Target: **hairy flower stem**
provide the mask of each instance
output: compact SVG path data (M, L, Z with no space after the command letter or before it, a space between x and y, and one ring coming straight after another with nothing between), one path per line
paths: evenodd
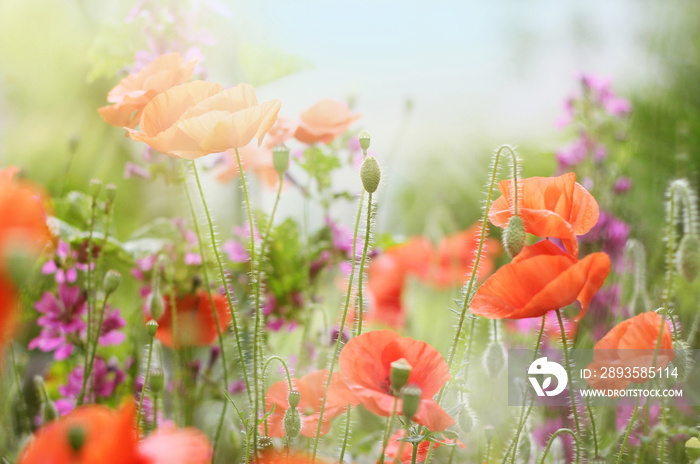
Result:
M576 433L569 429L562 428L555 431L549 439L545 448L544 453L540 461L540 464L544 464L547 456L555 438L559 435L564 433L568 434L572 436L574 440L576 448L576 464L580 464L581 460L581 446L580 441Z
M364 268L367 255L370 238L371 219L373 210L372 205L372 198L373 194L369 192L368 199L368 205L366 226L363 251L360 266L358 278L358 299L359 307L358 314L357 331L356 335L359 336L362 332L363 315L364 311L363 298L363 286ZM355 244L353 244L353 259L355 259L354 253L355 249Z
M411 464L416 464L417 459L418 443L413 443L413 449L411 459ZM454 449L453 448L453 452L451 455L454 453Z
M32 430L29 413L27 409L27 405L24 397L23 386L15 356L14 347L12 343L9 342L12 367L16 382L18 391L18 396L19 402L21 406L22 412L22 417L26 423L27 431L30 432Z
M348 404L346 413L346 417L345 430L339 458L338 463L343 464L344 462L344 458L349 438L350 434L351 424L351 415L352 405Z
M87 291L87 318L86 341L85 362L83 376L83 380L80 394L77 399L76 406L81 406L84 401L84 395L88 379L88 375L87 371L89 363L90 353L92 325L92 312L94 308L93 290L93 274L92 270L93 258L93 249L94 229L96 221L97 209L97 199L93 198L91 206L91 217L89 229L87 252L87 277L86 281Z
M618 454L617 464L620 464L622 460L622 456L624 455L625 448L632 429L634 425L639 405L639 396L637 396L635 401L635 405L632 416L629 422L620 450Z
M216 327L221 352L224 388L226 392L229 384L228 377L228 371L222 330L214 302L208 273L206 265L206 258L203 241L191 196L185 178L183 183L193 221L194 228L198 239L198 245L202 263L202 272ZM208 223L212 247L219 267L220 278L226 293L233 324L235 337L241 361L244 378L248 387L247 373L244 365L244 361L233 304L228 287L217 245L212 221L198 174L195 161L191 160L191 165ZM213 449L213 455L215 455L228 404L225 401L214 438Z
M385 429L383 435L383 441L381 454L377 464L384 464L385 460L385 456L386 450L393 425L394 417L395 419L398 397L394 397L392 411L386 422Z
M593 440L595 456L598 456L598 443L596 425L593 411L590 402L590 398L586 396L586 403L587 409L591 423L591 432Z
M342 333L344 329L347 317L352 290L352 286L354 278L356 263L354 252L355 244L353 246L353 253L351 269L343 312L341 317L341 321L339 331L339 335L336 340L333 354L330 361L329 372L324 391L321 407L319 414L319 420L314 442L312 457L312 464L315 463L320 435L328 392L332 375L334 371L342 341ZM354 231L353 240L353 245L357 240L358 230L364 202L364 189L361 195Z
M523 406L517 428L516 429L516 433L504 457L503 461L504 463L512 447L512 456L510 462L513 463L517 453L519 439L525 423L534 404L534 397L533 397L529 408L526 414L526 408L524 404ZM535 346L533 358L533 363L537 358L541 344L544 332L546 319L546 315L542 315L542 319L541 326Z
M173 375L174 379L173 396L173 412L175 425L178 426L179 408L180 371L179 350L179 343L173 343L174 368ZM176 304L175 289L173 272L166 272L169 286L168 296L170 300L171 314L173 329L173 340L179 340L178 335L177 305Z
M570 359L570 355L563 321L561 316L561 312L558 308L556 312L561 334L561 338L563 347L565 362L565 367L567 371L568 378L570 379L569 384L569 390L572 406L572 410L577 434L580 435L581 432L573 385L572 386L573 378Z
M262 316L260 313L260 282L256 277L256 272L255 263L256 259L255 248L255 235L252 211L245 177L239 151L235 147L236 160L240 175L246 206L250 231L251 276L253 277L252 282L253 292L255 296L253 346L253 404L252 413L253 431L252 435L253 447L253 459L257 454L258 426L258 421L260 409L260 369L262 364L263 354L263 349L261 337L261 320ZM222 280L224 278L223 271L223 267L221 267Z
M91 348L88 344L87 349L90 354L89 359L89 363L84 372L83 384L79 398L82 398L85 393L85 387L88 381L90 385L88 397L91 397L92 386L92 382L88 380L91 376L100 335L101 329L104 319L104 315L109 295L105 294L100 310L96 334L93 338L92 346Z
M150 368L155 337L151 337L148 354L146 367L143 384L140 397L136 420L137 428L140 432L141 422L141 418L144 398L146 393L146 388L148 384L148 380L150 371ZM155 415L154 420L155 422Z

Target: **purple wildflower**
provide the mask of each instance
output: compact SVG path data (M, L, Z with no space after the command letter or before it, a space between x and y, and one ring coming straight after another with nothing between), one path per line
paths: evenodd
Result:
M77 338L86 327L86 323L80 318L87 310L85 297L78 286L72 287L65 284L58 284L58 298L52 292L45 292L42 297L35 305L35 309L43 315L37 319L38 325L42 327L41 334L29 342L29 349L39 349L45 352L54 352L55 360L63 360L70 356L74 348L71 338Z
M619 177L616 181L613 187L613 191L617 194L622 194L627 192L631 189L632 185L632 180L628 177Z
M112 358L108 364L102 357L96 356L94 362L92 372L92 396L90 399L87 392L84 400L85 404L94 402L98 399L103 399L111 397L115 390L126 378L125 372L118 367L116 358ZM77 366L69 375L67 384L63 385L59 387L59 392L63 397L55 402L58 411L60 415L65 415L74 409L81 391L82 387L84 372L84 366Z

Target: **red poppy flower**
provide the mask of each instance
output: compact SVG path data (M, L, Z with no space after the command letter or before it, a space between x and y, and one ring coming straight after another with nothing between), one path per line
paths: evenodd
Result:
M178 347L197 346L208 346L215 342L218 337L216 322L214 318L208 292L201 288L193 295L185 295L176 299L177 317ZM158 321L156 336L164 345L170 348L174 348L174 334L170 299L167 295L164 299L165 303L163 315ZM231 318L227 297L216 293L211 293L218 319L220 329L224 332Z
M328 461L318 457L313 461L311 456L294 451L286 452L280 452L272 450L272 451L264 452L252 462L256 464L329 464Z
M383 416L390 416L395 399L391 391L390 381L391 363L402 358L406 360L412 367L407 384L416 386L421 389L421 397L418 409L413 419L417 423L435 431L443 430L456 422L432 399L450 377L449 369L441 354L433 347L424 342L401 336L393 331L382 330L365 333L350 340L342 350L339 359L339 365L346 384L365 407L372 413ZM397 402L396 414L402 414L402 399Z
M561 239L567 251L574 256L578 256L578 245L575 236L584 234L591 230L597 222L599 214L598 204L592 195L582 186L575 181L576 177L574 173L568 173L558 177L531 177L519 181L518 212L523 221L526 232L541 237L555 237ZM512 193L512 180L506 180L499 183L499 189L503 195L493 203L489 212L489 220L498 227L505 227L513 214L514 201Z
M578 300L583 308L573 321L579 321L585 313L591 300L604 282L610 270L611 265L609 257L604 253L593 253L580 260L564 252L547 239L525 248L510 263L503 266L480 286L471 304L471 310L474 314L493 319L515 319L540 317L550 311L562 308Z
M300 394L300 401L298 407L301 419L301 435L308 437L315 437L317 430L323 396L328 375L328 370L321 370L310 373L299 379L292 379L293 386ZM284 416L289 406L289 388L287 380L282 380L271 385L266 394L266 410L270 410L274 404L276 410L267 418L268 436L273 437L285 437ZM356 404L357 400L341 379L340 374L336 372L332 377L326 401L321 432L322 436L330 430L330 420L338 415L343 414L349 404ZM261 424L260 429L263 434L265 424Z
M413 446L411 443L398 441L406 436L406 430L400 429L390 437L385 453L385 462L389 463L394 461L401 450L400 461L403 464L410 464L412 461ZM424 462L427 458L427 454L431 444L429 441L423 441L418 445L416 462ZM455 440L446 440L445 443L455 443L461 448L467 448L464 444ZM441 446L438 442L433 442L433 449Z
M81 407L64 417L43 427L29 443L19 458L19 464L86 464L90 463L117 464L149 464L148 460L139 454L137 446L138 439L135 424L135 407L133 403L128 403L118 412L101 405L90 405Z
M618 324L612 329L595 345L593 362L588 365L587 369L596 372L597 376L592 376L586 380L593 388L602 389L625 389L630 382L643 383L649 380L648 369L652 367L660 330L663 323L663 331L661 342L656 357L655 369L664 368L674 359L672 336L668 324L664 324L660 315L655 312L645 312ZM602 376L603 369L620 368L621 375L617 374ZM647 368L646 372L641 368Z
M213 449L208 437L198 430L193 428L177 429L171 426L161 426L160 428L145 438L138 446L139 453L151 464L211 464Z

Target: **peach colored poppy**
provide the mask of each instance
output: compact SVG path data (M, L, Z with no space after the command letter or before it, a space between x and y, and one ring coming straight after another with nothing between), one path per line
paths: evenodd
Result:
M674 359L672 336L668 325L662 322L662 318L657 312L645 312L619 323L595 344L593 362L586 367L592 371L598 372L596 377L592 376L586 380L595 389L624 389L632 382L642 384L651 378L647 375L643 375L641 368L651 368L653 361L660 330L663 323L663 332L660 346L656 358L655 369L664 368ZM622 375L602 375L604 368L610 369L619 367L623 368Z
M322 99L313 106L302 113L300 117L300 123L294 135L296 139L303 143L310 144L318 142L329 144L336 138L347 130L351 123L360 118L361 116L357 114L353 114L347 104L343 102L331 99Z
M176 85L189 81L197 61L193 60L185 61L177 52L160 56L136 73L132 73L120 81L108 94L107 101L113 104L99 108L99 113L107 123L120 127L126 126L132 128L136 126L146 105L157 95Z
M540 317L550 311L562 308L578 300L583 308L573 321L579 321L584 315L592 298L603 284L610 270L611 265L609 257L604 253L593 253L580 260L564 252L547 239L531 246L527 246L510 263L503 266L480 286L473 299L470 308L474 314L493 319L515 319Z
M213 315L210 299L206 290L200 289L195 293L176 298L177 316L178 347L201 346L208 346L215 342L218 337L216 322ZM155 336L166 346L172 349L175 345L174 340L173 324L170 298L164 297L165 302L163 315L158 320L158 328ZM231 318L227 297L213 292L212 297L217 315L220 329L224 332Z
M541 237L555 237L561 239L567 251L574 256L578 256L578 246L576 236L585 234L596 225L599 215L598 204L592 195L582 186L576 182L576 174L568 173L558 177L530 177L519 181L518 212L523 221L526 232ZM499 182L499 189L503 195L493 203L489 212L489 219L494 225L504 228L513 214L514 203L511 179Z
M387 330L379 330L365 333L350 340L341 351L339 363L345 382L365 408L375 414L382 416L390 416L395 399L391 391L390 380L391 363L403 358L413 367L407 382L421 389L421 399L413 421L434 431L443 430L456 422L432 399L450 378L449 369L441 354L433 347L424 342L401 336L395 332ZM397 414L402 415L402 399L397 399Z
M132 402L123 406L118 412L101 405L90 405L84 406L40 429L21 453L18 464L91 464L95 463L114 464L149 464L148 460L138 452L135 422L135 407ZM76 451L71 444L69 436L81 431L84 435L81 447Z
M403 438L407 435L405 429L400 429L390 437L385 453L385 463L390 463L395 461L400 451L400 456L399 460L401 464L410 464L412 461L413 446L411 443L399 441L399 439ZM420 463L425 461L431 444L429 441L423 441L418 445L416 462ZM449 444L454 443L461 448L467 448L464 444L455 440L447 440L444 442ZM442 446L438 443L434 442L433 449Z
M248 84L241 84L225 90L221 85L202 81L195 81L173 87L152 99L145 108L140 123L141 132L130 128L125 128L133 140L145 142L155 150L176 158L195 159L210 154L243 147L255 138L261 146L265 135L274 124L281 105L278 99L258 104L253 87Z
M241 163L245 171L253 172L262 182L271 187L276 186L279 176L274 167L272 150L278 145L283 144L293 136L297 123L287 118L278 118L268 133L261 147L252 142L239 149L239 154L241 158ZM225 166L218 172L217 179L222 182L227 182L240 176L234 149L228 150L224 154Z
M292 379L293 386L300 394L300 401L298 407L301 419L301 435L308 437L315 437L318 426L322 401L328 374L328 370L318 370L310 373L299 379ZM267 419L267 436L283 438L286 434L284 427L284 416L289 406L288 398L289 389L287 380L282 380L271 385L266 394L266 410L270 411L274 404L275 410ZM332 377L326 401L321 432L321 436L329 432L332 418L344 413L349 404L356 404L357 400L342 380L340 374L336 372ZM265 430L265 423L259 427L262 434Z
M444 237L438 245L436 251L429 281L433 285L438 288L445 288L463 285L472 271L481 230L481 225L477 223L466 230ZM482 279L493 272L494 264L493 258L500 254L501 248L497 240L486 237L485 239L479 266L479 275Z
M212 461L213 449L208 437L198 430L193 428L178 429L166 425L161 427L141 441L138 446L139 454L145 458L150 464L208 464Z
M322 459L317 456L315 460L310 456L306 454L297 451L283 452L272 450L273 451L262 452L261 455L254 459L253 464L330 464L329 461Z

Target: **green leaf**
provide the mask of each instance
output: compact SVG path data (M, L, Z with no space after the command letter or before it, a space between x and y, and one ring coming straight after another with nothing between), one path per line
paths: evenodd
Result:
M331 187L331 172L335 169L340 168L341 164L337 156L333 154L326 154L319 146L311 146L304 151L304 160L299 164L311 177L315 179L318 185L318 190L323 191Z

